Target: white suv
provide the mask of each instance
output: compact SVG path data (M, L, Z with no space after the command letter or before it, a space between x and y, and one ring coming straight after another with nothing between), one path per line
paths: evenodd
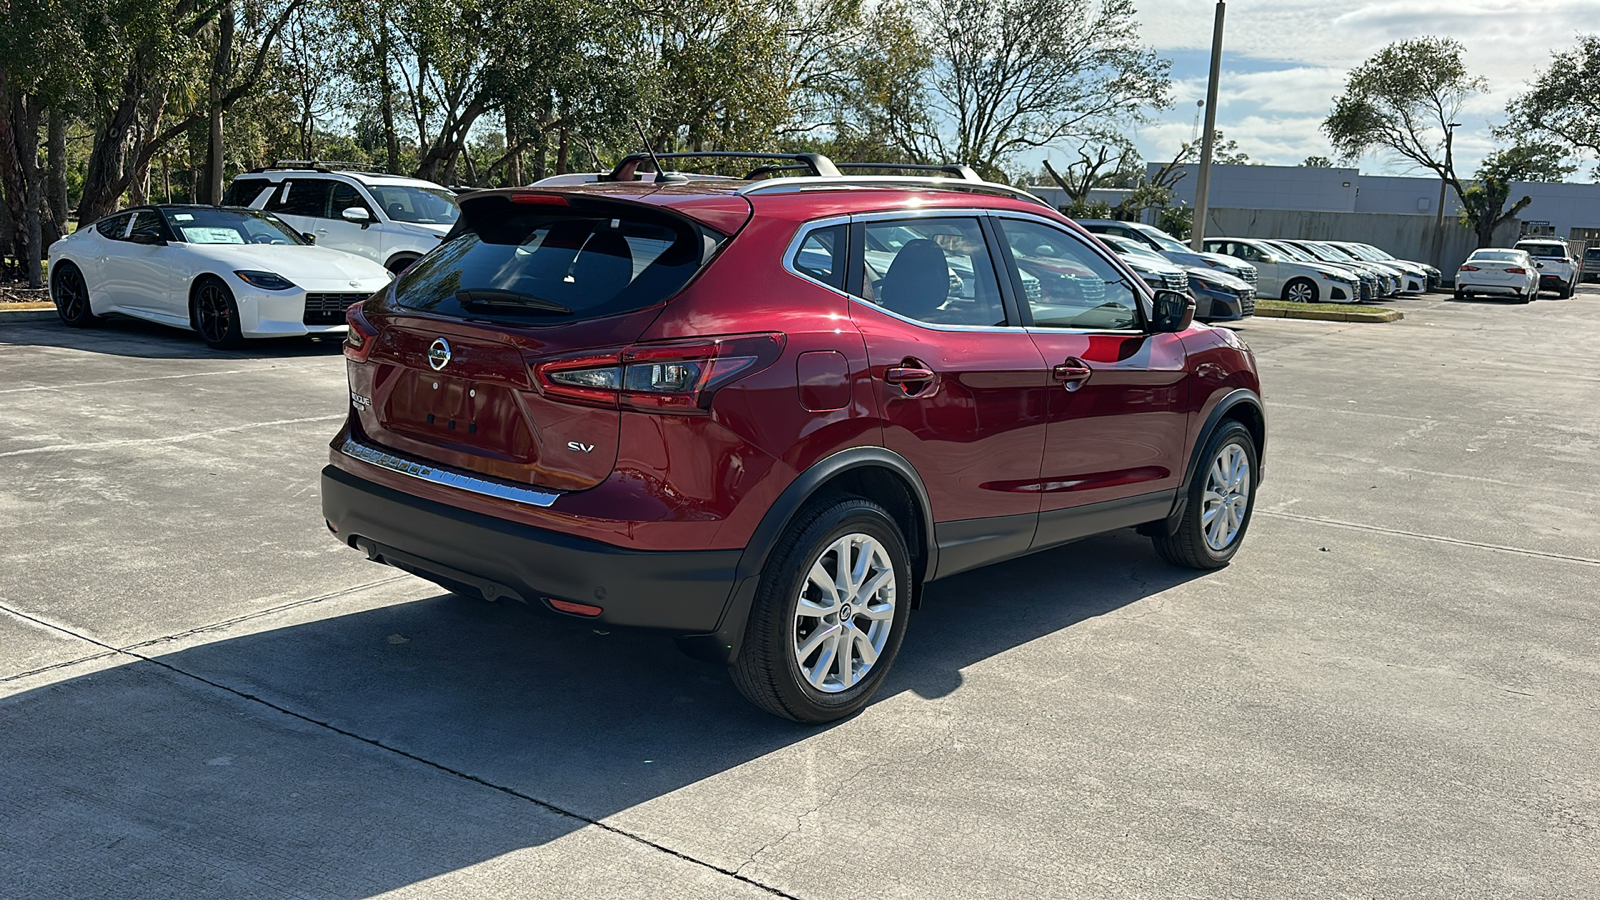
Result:
M460 214L454 192L432 182L354 169L339 169L323 162L295 168L284 162L278 167L256 170L235 177L224 197L223 205L269 210L299 231L314 237L317 244L367 257L398 273L440 244Z
M1539 271L1538 290L1555 290L1561 299L1570 298L1576 285L1579 266L1568 245L1563 241L1553 238L1519 240L1513 248L1526 252L1534 259Z

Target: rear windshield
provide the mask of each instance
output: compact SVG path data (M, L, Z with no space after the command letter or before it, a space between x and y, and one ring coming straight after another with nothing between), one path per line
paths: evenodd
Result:
M1492 250L1474 252L1468 261L1482 261L1515 262L1520 261L1520 254L1515 251L1497 251Z
M1566 258L1566 245L1558 244L1540 244L1524 243L1516 245L1516 249L1526 252L1533 256L1544 258Z
M664 302L684 287L708 255L711 235L673 218L647 209L593 212L535 204L516 204L499 197L482 199L445 244L410 268L397 284L395 295L398 306L451 316L545 324L558 324L636 311Z

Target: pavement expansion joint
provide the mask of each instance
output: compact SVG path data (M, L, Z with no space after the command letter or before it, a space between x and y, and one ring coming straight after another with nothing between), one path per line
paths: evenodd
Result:
M1254 514L1265 516L1413 538L1422 540L1476 548L1531 557L1574 563L1587 566L1600 567L1600 559L1548 552L1468 540L1361 523L1349 522L1323 517L1259 509Z
M797 900L801 898L724 867L700 859L614 825L578 813L512 788L429 759L294 710L248 692L237 689L154 657L147 656L130 648L119 648L60 625L0 603L0 610L101 648L106 651L84 659L124 655L282 714L450 775L533 804L553 814L589 825L691 864L708 869L750 885L776 897ZM361 587L336 592L326 597L294 602L277 609L284 609L351 592ZM168 639L160 638L133 646L145 647ZM183 634L191 634L220 626L206 626ZM235 622L255 617L258 613L231 619ZM404 577L398 576L376 582L382 583Z

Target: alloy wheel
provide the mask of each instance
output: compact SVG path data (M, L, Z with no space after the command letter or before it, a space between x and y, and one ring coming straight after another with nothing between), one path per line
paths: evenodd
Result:
M1209 468L1202 506L1201 524L1207 545L1213 550L1219 551L1228 547L1237 536L1244 522L1250 499L1250 464L1244 448L1235 443L1227 443L1220 449Z
M217 285L207 284L201 288L196 299L196 308L199 332L206 341L213 343L220 343L227 340L233 315L229 299Z
M893 627L897 589L895 570L889 551L875 537L860 532L845 535L829 544L811 566L799 593L792 636L793 659L803 679L813 688L826 693L838 693L854 687L866 677L882 653Z
M1314 300L1315 292L1314 288L1310 285L1303 282L1297 282L1290 285L1287 294L1287 300L1291 302L1304 303L1312 302Z
M82 315L86 308L87 301L86 286L81 275L74 269L70 268L55 279L55 295L54 299L60 315L65 320L74 321Z

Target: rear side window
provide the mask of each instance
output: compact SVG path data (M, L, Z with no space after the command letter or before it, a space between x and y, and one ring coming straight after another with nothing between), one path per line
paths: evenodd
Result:
M864 225L862 281L847 288L850 293L906 318L930 324L981 326L1002 326L1007 323L995 271L977 218L915 218L870 222Z
M793 268L800 273L834 288L842 289L844 284L844 267L847 249L846 226L841 224L815 229L808 234L790 261Z
M647 209L597 213L507 202L504 198L485 198L449 241L409 269L396 286L396 301L401 307L466 318L525 321L531 324L557 324L636 311L661 303L679 292L701 266L710 235L676 219Z
M224 195L222 205L244 207L252 204L264 189L271 187L270 180L258 178L238 178L233 181Z
M278 214L313 217L326 217L331 185L327 179L287 179L267 204L267 209Z

